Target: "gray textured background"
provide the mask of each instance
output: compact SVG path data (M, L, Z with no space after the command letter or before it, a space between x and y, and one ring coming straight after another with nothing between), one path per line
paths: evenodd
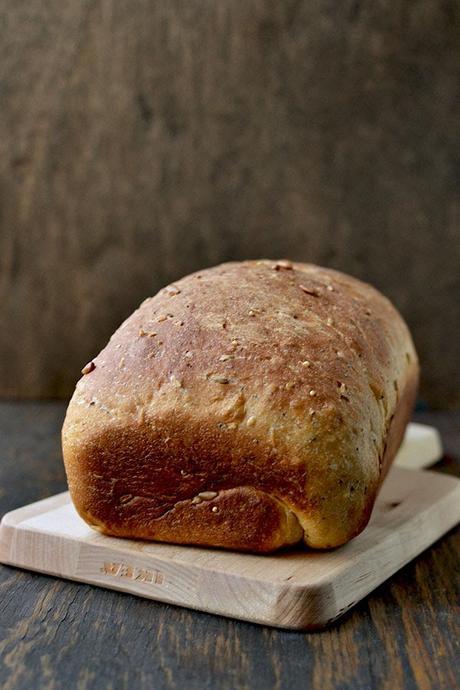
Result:
M433 406L454 406L460 402L458 355L460 305L459 176L459 3L439 0L360 2L264 0L93 0L2 0L0 16L0 396L68 396L83 363L99 350L118 323L146 296L186 272L229 259L286 256L336 267L373 282L394 300L411 325L424 369L422 397Z

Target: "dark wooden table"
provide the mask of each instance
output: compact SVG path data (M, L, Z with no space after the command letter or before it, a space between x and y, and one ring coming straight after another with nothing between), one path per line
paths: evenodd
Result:
M458 622L460 529L450 533L368 597L338 623L324 632L310 634L282 631L195 612L126 595L6 567L0 565L0 687L4 690L70 690L165 689L202 690L251 689L385 690L414 689L453 690L460 687L460 650ZM0 514L66 489L60 450L59 432L65 409L64 403L0 402ZM460 412L418 414L416 419L437 425L443 436L446 455L437 470L460 475Z

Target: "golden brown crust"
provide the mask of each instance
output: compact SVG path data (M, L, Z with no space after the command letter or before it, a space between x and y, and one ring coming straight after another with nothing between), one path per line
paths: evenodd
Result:
M268 261L222 264L187 277L147 301L120 327L77 385L63 428L64 456L72 498L83 519L109 534L183 543L203 544L252 551L269 551L302 539L315 548L329 548L346 542L366 526L384 475L393 460L412 409L418 378L418 360L406 325L391 303L373 288L344 274L310 265Z

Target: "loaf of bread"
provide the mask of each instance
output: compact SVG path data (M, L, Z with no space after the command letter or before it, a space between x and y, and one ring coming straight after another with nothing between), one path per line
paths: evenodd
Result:
M69 406L63 429L63 450L70 492L77 511L88 524L107 535L180 543L205 545L255 552L268 552L302 541L310 547L323 549L342 545L362 531L368 522L379 488L400 444L413 407L418 379L417 356L406 324L390 302L372 287L342 273L307 264L265 260L224 264L183 278L144 302L118 329L102 352L86 366Z

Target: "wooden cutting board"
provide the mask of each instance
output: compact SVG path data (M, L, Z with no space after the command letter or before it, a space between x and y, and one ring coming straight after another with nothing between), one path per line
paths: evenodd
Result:
M426 468L432 465L440 459L443 453L441 439L439 432L434 428L427 425L416 423L410 423L407 428L404 439L395 459L394 464L398 466L414 469Z
M460 481L453 477L423 470L409 470L394 466L384 484L370 523L364 532L345 546L330 552L316 552L298 549L268 556L251 555L208 549L125 540L103 536L89 528L78 516L66 492L13 511L4 516L0 529L0 562L130 593L157 600L254 622L295 629L313 629L322 627L339 617L380 584L460 521Z

